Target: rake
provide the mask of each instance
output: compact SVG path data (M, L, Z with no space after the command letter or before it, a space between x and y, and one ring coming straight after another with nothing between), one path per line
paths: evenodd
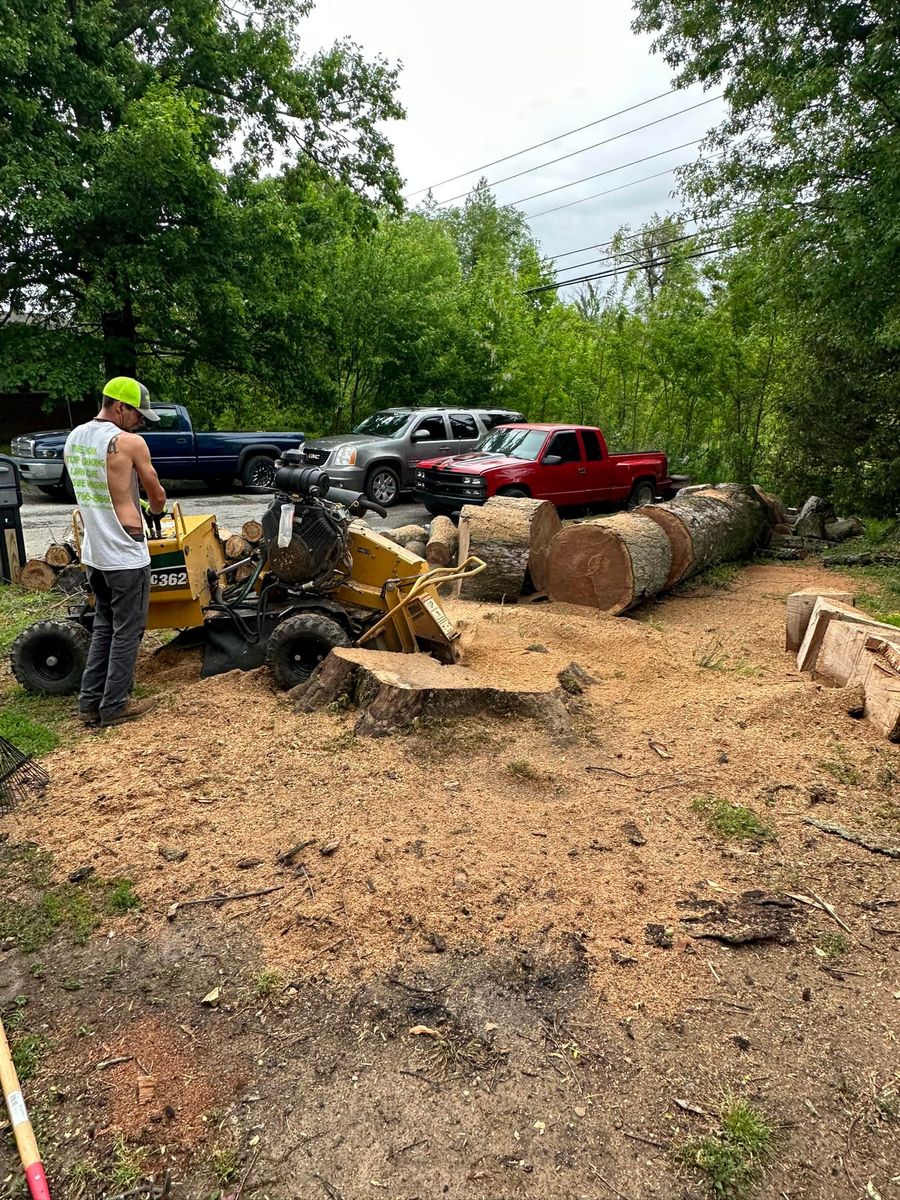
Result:
M0 736L0 814L9 811L17 801L24 801L30 792L38 791L47 785L49 778L48 773L32 759L30 755L23 754L18 748Z

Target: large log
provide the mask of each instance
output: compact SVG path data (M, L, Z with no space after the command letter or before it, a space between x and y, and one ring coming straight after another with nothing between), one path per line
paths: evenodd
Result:
M425 550L425 558L432 566L446 567L452 564L456 555L459 539L457 529L452 520L448 516L438 515L432 520L428 539Z
M60 569L64 568L77 561L78 556L73 546L66 543L55 543L50 545L45 553L44 558L47 563L53 567Z
M224 545L224 550L226 558L233 561L237 561L242 559L252 553L253 547L246 541L242 535L234 534L227 539Z
M821 540L826 540L825 523L835 521L835 515L833 507L830 502L815 496L810 496L801 508L793 524L793 531L797 536L806 537L814 537Z
M254 545L260 541L263 535L263 528L261 523L254 519L250 519L242 524L241 534L246 541Z
M463 598L489 602L516 601L523 592L527 575L536 591L546 591L548 553L552 541L562 528L556 508L549 502L527 498L493 497L482 507L464 505L460 515L458 560L461 564L472 554L486 562L487 570L460 582L459 595Z
M548 560L548 589L551 600L595 607L610 615L623 613L645 598L664 590L672 568L672 546L664 529L657 523L640 519L632 513L622 513L612 517L573 525L563 530L553 539Z
M53 588L56 578L56 572L52 566L40 559L29 559L21 568L18 581L20 585L30 590L45 592L49 591Z
M288 693L301 713L327 709L337 704L358 709L355 731L360 736L384 736L413 727L424 715L430 720L453 719L478 714L527 716L543 723L554 737L567 741L574 730L561 687L551 685L539 691L515 691L488 680L462 666L443 666L425 654L402 654L361 649L336 648L322 661L307 681Z
M389 540L403 547L407 546L410 541L427 542L428 533L424 526L415 524L409 524L395 528L378 530L380 534Z

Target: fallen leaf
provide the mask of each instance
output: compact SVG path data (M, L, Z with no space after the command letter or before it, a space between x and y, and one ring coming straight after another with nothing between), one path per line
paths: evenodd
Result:
M220 998L220 989L216 987L204 996L201 1001L202 1004L212 1006L217 1004Z
M710 1115L706 1111L685 1101L678 1098L673 1098L676 1105L684 1111L691 1113L695 1115L706 1116Z
M648 744L650 748L656 752L661 758L670 759L673 757L664 744L650 740Z
M423 1025L417 1025L409 1028L409 1035L414 1036L427 1036L440 1038L440 1032L436 1029Z

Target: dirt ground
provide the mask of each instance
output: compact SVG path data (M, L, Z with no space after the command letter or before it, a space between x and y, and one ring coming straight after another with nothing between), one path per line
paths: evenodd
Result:
M803 819L828 820L900 844L900 750L846 714L841 693L800 677L783 645L785 595L804 586L841 587L833 572L805 563L746 567L728 587L670 597L623 620L566 605L447 606L462 629L466 665L520 689L550 687L573 660L594 680L570 701L576 737L561 743L535 722L496 716L423 724L410 734L378 739L354 737L352 711L300 716L261 671L199 681L197 658L166 649L143 660L139 681L161 697L158 712L137 724L91 735L46 760L53 779L45 795L0 818L8 896L24 902L38 895L23 843L52 853L54 881L90 866L96 879L130 879L142 908L107 920L82 947L61 934L37 953L0 946L0 1004L27 994L25 1027L48 1047L26 1092L36 1108L54 1197L112 1196L169 1173L172 1197L484 1198L704 1197L709 1183L681 1161L680 1147L711 1130L727 1097L746 1098L774 1127L774 1149L755 1194L797 1200L900 1197L900 863L821 832ZM694 804L707 796L750 807L775 836L737 839L714 832ZM22 1195L8 1138L0 1144L0 1195ZM155 1080L155 1096L138 1103L137 1076ZM188 904L218 895L237 897L224 904Z

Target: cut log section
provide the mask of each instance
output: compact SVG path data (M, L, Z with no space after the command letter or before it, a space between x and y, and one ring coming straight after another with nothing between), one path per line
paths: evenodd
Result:
M524 591L527 574L535 591L546 591L548 553L551 543L562 527L557 511L550 502L517 497L493 497L482 507L466 505L462 508L459 526L458 562L462 563L472 554L487 563L486 571L459 582L460 598L489 602L515 602Z
M881 733L891 741L900 741L900 629L893 629L893 634L874 629L871 625L832 619L827 625L818 654L814 677L823 679L853 695L860 691L862 704L854 699L855 715L864 716Z
M450 566L454 561L458 545L458 532L452 520L448 516L438 515L433 519L425 549L425 556L428 563L434 566L445 567Z
M830 502L815 496L810 496L801 508L793 524L793 532L799 537L812 537L822 540L826 539L825 522L835 522L835 512Z
M836 620L867 627L873 632L881 634L889 640L897 637L897 627L881 622L862 611L846 604L820 597L815 603L804 638L797 655L797 666L800 671L815 671L821 646L830 623Z
M786 634L785 645L786 651L796 653L799 649L805 635L817 599L821 597L851 606L855 604L854 594L841 590L825 590L814 588L801 590L788 596L786 607Z
M253 545L257 544L262 539L263 533L263 528L261 523L256 520L248 520L242 525L241 534L245 541Z
M415 555L421 559L425 559L426 553L426 542L423 540L411 540L406 543L405 548L408 553Z
M56 590L69 594L74 594L84 589L87 583L87 577L85 572L78 563L71 563L58 572L54 584Z
M67 543L55 543L50 545L44 555L44 559L50 566L61 569L64 568L77 561L78 556L74 548Z
M405 547L412 541L426 543L429 534L423 525L410 524L392 529L385 529L377 531L384 537L398 545Z
M248 556L252 551L253 547L240 535L234 534L227 539L224 545L224 551L227 558L233 561L236 561Z
M357 735L377 737L408 729L425 714L432 721L480 714L528 716L543 724L555 738L570 740L573 729L562 689L554 686L542 691L516 691L497 685L462 666L442 666L429 656L336 647L306 681L289 692L299 712L311 712L337 705L357 707L359 714L354 728Z
M20 585L30 590L48 592L53 588L56 578L56 573L53 567L41 559L29 559L21 568L19 576Z
M565 529L553 539L548 562L550 600L592 606L610 615L619 615L646 598L664 590L672 568L672 547L666 532L655 522L642 520L631 513L623 513L609 518L581 523Z

